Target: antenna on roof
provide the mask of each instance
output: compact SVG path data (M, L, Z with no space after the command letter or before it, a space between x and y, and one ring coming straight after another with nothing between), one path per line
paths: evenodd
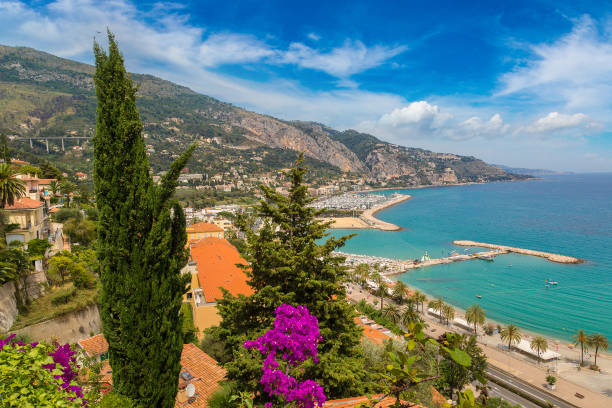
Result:
M194 385L190 383L186 386L185 391L188 398L192 398L195 394L196 390Z

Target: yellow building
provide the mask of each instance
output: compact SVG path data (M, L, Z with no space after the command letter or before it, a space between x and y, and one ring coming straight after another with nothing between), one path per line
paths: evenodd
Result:
M201 222L191 225L186 228L186 231L188 239L188 243L197 240L204 238L212 237L217 238L224 238L224 230L216 225L204 222Z
M47 219L44 210L44 202L31 199L27 197L23 197L15 201L13 205L4 207L4 210L7 215L10 224L16 224L19 226L5 235L7 243L17 240L23 242L27 242L35 238L42 239L47 237L48 233Z

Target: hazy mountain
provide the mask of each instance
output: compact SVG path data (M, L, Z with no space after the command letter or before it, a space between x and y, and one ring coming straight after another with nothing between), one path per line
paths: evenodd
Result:
M475 158L404 147L384 142L371 135L349 130L341 132L313 122L289 122L248 111L195 92L185 87L149 75L131 74L138 87L138 104L145 127L145 138L153 167L159 169L167 167L169 162L194 141L199 145L190 167L192 171L221 172L232 166L243 166L253 171L287 167L301 150L310 158L308 164L318 172L337 175L341 171L357 173L380 180L392 180L407 184L435 184L477 181L511 180L518 177ZM92 135L95 128L95 95L92 78L93 66L61 58L29 48L0 46L0 128L13 136L30 137L77 136ZM50 143L50 159L63 161L75 168L90 169L91 147L86 145L82 152L62 152L58 143ZM47 154L40 143L33 143L38 154Z

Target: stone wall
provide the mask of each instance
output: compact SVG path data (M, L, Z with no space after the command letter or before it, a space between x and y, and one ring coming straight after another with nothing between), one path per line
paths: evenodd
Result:
M28 326L14 332L17 334L25 334L35 341L51 341L55 339L61 343L73 343L86 338L92 333L96 334L101 332L101 321L98 306L95 304L84 309L74 312L43 322L34 325Z
M1 286L0 287L0 333L7 332L13 324L18 315L17 302L14 293L15 288L13 282L8 282Z

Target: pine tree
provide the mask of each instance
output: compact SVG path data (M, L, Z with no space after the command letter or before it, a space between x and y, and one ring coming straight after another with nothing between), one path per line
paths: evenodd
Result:
M319 363L305 368L305 377L314 379L324 386L328 397L358 395L365 390L363 383L367 376L358 350L361 334L353 320L354 310L346 301L346 293L343 284L348 278L346 268L342 267L343 258L334 255L333 251L343 246L349 237L329 238L323 243L318 242L327 236L326 230L329 225L314 219L321 212L306 205L312 201L302 180L306 171L301 155L296 165L287 175L292 184L287 197L265 186L261 187L264 199L256 209L256 216L264 223L257 232L248 225L247 218L237 217L236 224L247 237L246 260L251 264L245 269L254 292L251 296L234 297L225 290L223 299L218 301L218 309L222 319L220 326L209 331L212 336L217 336L235 357L225 365L229 379L236 381L241 389L254 390L258 387L257 381L261 375L261 364L253 354L241 347L244 340L255 338L272 326L275 308L284 303L295 305L305 305L318 320L323 341L319 346Z
M187 281L179 272L187 262L185 221L182 209L171 197L176 187L179 173L193 152L194 145L174 162L159 186L154 184L149 173L149 165L141 132L143 128L135 102L136 90L124 67L123 60L113 36L109 31L109 55L94 42L96 69L94 79L97 97L96 134L94 138L94 176L96 200L99 212L97 252L100 263L102 290L100 303L104 334L109 344L109 354L113 375L114 390L147 407L169 408L174 406L180 368L180 357L183 346L181 304Z

